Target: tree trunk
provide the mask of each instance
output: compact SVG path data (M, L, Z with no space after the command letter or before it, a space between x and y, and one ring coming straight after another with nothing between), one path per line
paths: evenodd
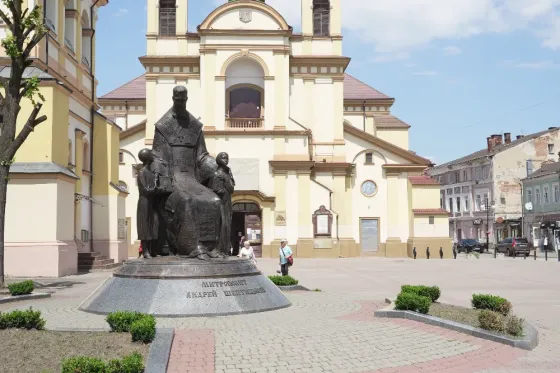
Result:
M10 165L0 165L0 287L4 287L4 262L5 238L4 240L6 209L8 179Z

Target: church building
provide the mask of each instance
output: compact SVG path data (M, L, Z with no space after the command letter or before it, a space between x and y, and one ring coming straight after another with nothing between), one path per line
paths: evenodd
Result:
M395 100L346 73L351 58L342 55L341 0L301 0L302 33L295 33L282 15L263 1L247 0L227 1L212 11L194 31L187 30L188 0L147 0L147 55L138 58L146 70L143 75L101 97L99 101L104 113L123 129L120 135L120 185L128 191L126 211L130 227L130 255L137 251L136 218L138 151L153 144L155 124L172 105L172 90L177 85L187 86L189 96L187 109L202 122L208 151L214 156L223 151L228 152L236 186L233 201L232 244L245 235L260 257L277 257L281 238L286 239L299 258L375 256L408 257L416 246L420 258L430 246L434 258L442 247L445 257L451 257L451 241L449 237L448 212L439 207L439 183L424 174L432 162L409 150L409 125L392 115L391 110Z

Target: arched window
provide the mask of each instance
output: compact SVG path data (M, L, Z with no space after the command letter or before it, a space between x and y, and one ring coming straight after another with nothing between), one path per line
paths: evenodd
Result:
M176 0L159 0L159 34L163 36L176 36Z
M82 35L82 57L81 62L90 70L92 65L91 54L91 41L92 31L90 27L90 22L89 17L86 11L84 10L81 17Z
M329 36L330 32L330 4L329 0L313 0L313 32L315 36Z
M75 0L66 0L65 7L65 17L64 34L65 44L67 48L74 52L75 52L76 38L76 25L77 21L76 19L77 15L77 11L75 5Z
M241 85L243 86L233 87L229 90L229 118L261 118L262 99L263 99L260 87L249 85Z
M89 151L90 153L89 147L89 143L86 141L84 141L83 146L83 164L82 169L86 171L90 171L90 156Z
M58 0L51 0L46 2L45 9L45 25L51 30L56 33L57 33L58 18Z

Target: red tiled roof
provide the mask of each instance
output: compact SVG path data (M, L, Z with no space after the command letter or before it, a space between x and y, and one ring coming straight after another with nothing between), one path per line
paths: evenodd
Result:
M390 97L378 91L350 75L345 74L344 79L344 100L384 100L391 99ZM143 74L129 82L100 97L103 100L117 100L146 99L146 85L145 76ZM401 122L405 125L407 123Z
M382 114L374 114L374 120L376 128L410 128L411 126L398 118L392 115Z
M344 74L344 100L363 100L390 99L392 98L382 93L359 80L348 74Z
M100 99L124 100L127 99L146 99L146 85L145 74L138 77L100 97Z
M408 178L412 185L441 185L438 181L434 179L427 175L424 175L420 176L409 176Z
M448 211L444 209L439 208L437 209L414 209L412 210L413 214L418 215L449 215L449 213Z

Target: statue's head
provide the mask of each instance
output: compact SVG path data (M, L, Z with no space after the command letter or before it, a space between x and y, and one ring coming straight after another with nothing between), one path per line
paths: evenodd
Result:
M176 86L173 90L173 106L176 113L181 114L186 114L187 110L186 109L186 105L188 98L188 92L186 87L182 86Z
M220 165L227 166L229 162L229 157L228 153L224 152L222 152L218 154L216 158L216 162Z
M150 163L153 161L154 157L152 151L149 149L146 148L141 150L140 151L138 154L138 157L141 162L145 165Z

